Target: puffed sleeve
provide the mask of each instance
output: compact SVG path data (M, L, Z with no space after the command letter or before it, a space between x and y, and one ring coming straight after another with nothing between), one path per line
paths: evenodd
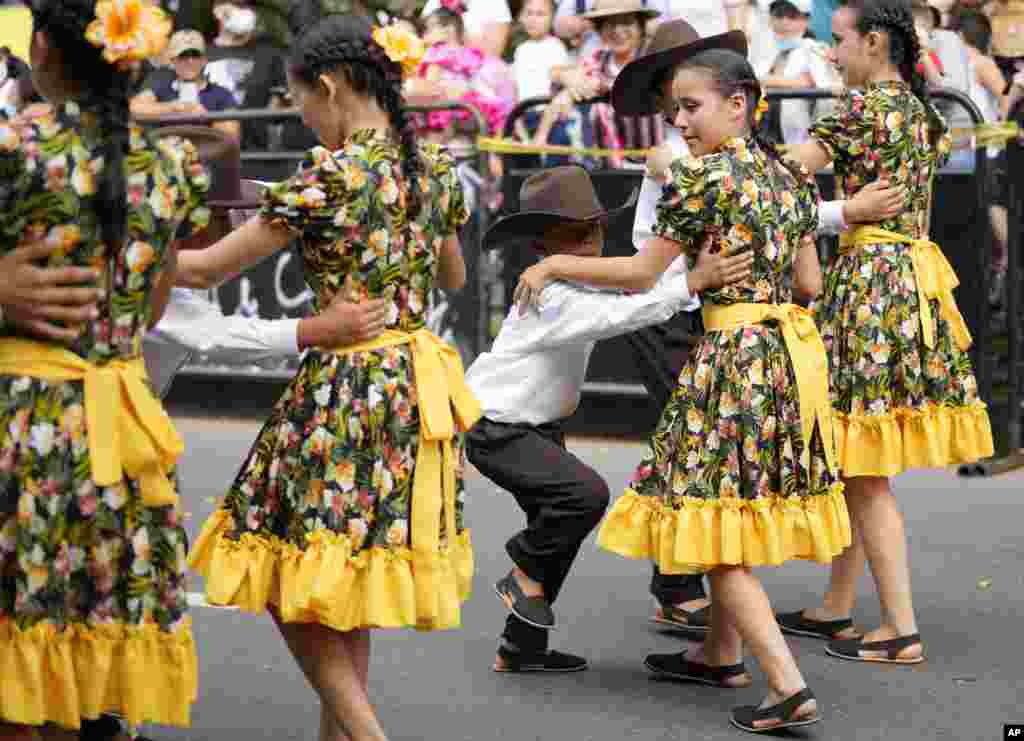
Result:
M373 181L361 160L342 155L333 154L323 147L316 147L309 152L295 175L271 187L265 192L260 213L263 219L273 224L283 226L311 241L330 241L338 238L344 228L362 223L369 207L373 189Z
M786 162L797 182L794 190L797 212L799 216L800 230L805 239L813 244L816 239L819 226L819 207L821 199L820 192L816 179L801 163L787 158Z
M689 157L675 160L670 167L670 182L664 186L661 198L656 208L656 219L653 229L653 234L680 243L684 252L692 254L697 252L705 234L710 230L723 227L726 209L724 200L727 196L720 187L721 179L728 174L721 157L716 155L697 158Z
M838 101L833 112L818 119L809 130L810 137L824 148L833 160L840 163L845 163L862 155L869 137L871 123L865 115L865 97L863 92L852 90L846 92Z
M209 173L200 160L198 150L190 140L182 139L177 144L181 152L179 177L181 184L177 216L179 225L176 236L179 239L186 239L207 227L210 219L210 211L206 204L210 185Z
M453 156L445 150L438 150L433 159L433 175L437 179L440 188L439 209L443 236L448 236L455 233L469 218L461 181L458 176L457 167Z
M946 165L951 155L953 142L949 127L942 113L935 109L933 103L929 103L942 126L942 130L936 141L934 149L935 167L940 168Z

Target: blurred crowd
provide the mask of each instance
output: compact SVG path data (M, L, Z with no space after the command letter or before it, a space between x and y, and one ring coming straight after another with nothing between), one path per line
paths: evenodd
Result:
M838 0L428 0L419 15L407 24L429 48L416 75L406 83L407 102L423 106L457 100L472 104L484 115L490 134L501 136L517 102L540 99L510 123L511 136L523 142L615 150L601 157L586 154L545 156L545 165L572 160L588 166L634 167L643 161L632 154L663 141L665 123L659 118L620 117L601 97L609 91L618 71L641 51L657 24L681 17L706 36L737 28L747 33L754 68L767 91L806 88L840 89L841 81L829 62L830 18ZM262 5L249 5L243 0L214 0L207 32L181 26L173 36L162 63L137 67L131 107L137 117L289 107L285 54L280 39L269 35ZM930 82L962 92L972 100L987 121L1024 117L1019 101L1024 95L1024 0L917 0L912 1L921 46L927 49L920 68ZM285 123L223 121L213 124L238 137L244 150L303 150L315 143L299 121ZM804 140L810 122L829 108L831 101L789 100L773 102L767 114L768 133L779 143L792 144ZM478 131L467 113L457 110L437 110L418 118L422 135L471 152ZM5 46L0 49L0 107L9 114L36 100L26 62ZM993 150L992 219L997 241L995 294L1001 293L998 277L1006 265L1005 161L1003 153ZM957 137L951 166L969 171L975 167L975 147L969 131ZM940 105L954 129L968 129L973 123L964 107L946 101ZM491 158L488 182L501 175L499 159ZM486 201L494 209L501 200L494 188Z

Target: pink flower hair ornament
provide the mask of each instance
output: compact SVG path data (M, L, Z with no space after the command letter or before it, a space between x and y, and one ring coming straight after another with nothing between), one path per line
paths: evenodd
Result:
M441 0L441 7L450 12L459 16L463 15L467 9L464 0Z

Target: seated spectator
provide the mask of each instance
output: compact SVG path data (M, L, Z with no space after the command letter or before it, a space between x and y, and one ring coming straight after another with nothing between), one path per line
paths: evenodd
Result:
M30 77L30 70L25 62L12 53L10 47L4 46L0 48L0 112L10 117L16 114L22 104L22 89L23 81Z
M825 47L807 36L811 11L811 0L774 0L769 7L770 24L775 43L775 49L771 59L764 67L754 69L766 90L780 91L803 88L833 88L840 85L840 81L825 56ZM766 123L768 130L775 140L790 145L800 144L808 139L808 131L812 121L827 111L828 101L785 100L771 102Z
M507 115L515 102L515 80L506 64L477 47L466 44L463 17L465 10L462 0L446 0L444 6L425 17L423 39L428 48L418 71L418 79L409 81L406 87L407 101L414 104L428 104L456 100L474 105L484 115L490 132L500 135ZM470 121L465 111L441 110L427 113L423 127L427 138L450 145Z
M208 80L229 90L241 109L264 109L270 107L272 88L286 85L281 50L264 35L260 35L256 11L236 0L216 2L212 11L218 23L218 33L209 47L206 74ZM242 147L246 150L265 150L269 148L267 121L247 121L242 124Z
M988 122L998 121L1006 114L1005 105L1005 96L1007 81L999 67L989 54L991 46L991 25L987 17L978 12L962 12L955 16L956 30L965 44L968 51L970 95Z
M525 0L519 18L529 38L516 49L513 61L513 67L517 85L518 99L550 96L552 92L552 70L556 67L566 67L569 63L569 56L564 43L552 34L552 21L553 9L552 0Z
M466 45L480 49L489 56L499 58L503 56L511 31L512 16L509 6L508 0L459 0L463 6L462 18ZM442 8L451 5L451 0L427 0L422 13L422 18L428 18Z
M664 139L663 123L657 116L629 117L617 115L609 102L586 102L608 94L619 71L639 53L646 40L646 22L659 15L658 11L644 6L641 0L597 0L595 9L583 14L584 19L594 24L601 38L601 46L577 65L553 68L552 75L554 82L565 87L545 112L534 137L537 143L567 144L576 147L595 147L611 149L646 149L660 143ZM625 159L620 156L607 157L610 167L622 167ZM588 166L595 166L594 158L575 157L570 160ZM546 164L563 164L549 159Z
M131 113L139 118L155 117L176 113L202 114L208 112L218 112L238 108L237 103L228 89L208 80L204 71L207 60L205 40L200 32L193 30L181 30L172 35L168 47L168 53L173 62L175 74L173 78L161 75L155 77L145 84L145 89L131 100ZM236 120L212 123L213 127L240 138L240 125Z

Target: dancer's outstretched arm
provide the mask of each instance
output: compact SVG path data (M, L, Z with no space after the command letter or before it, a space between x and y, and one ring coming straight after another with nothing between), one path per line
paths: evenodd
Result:
M235 276L255 264L286 247L294 239L294 234L284 226L271 224L261 216L257 215L210 247L197 250L182 250L178 257L178 269L175 285L193 288L210 288Z

